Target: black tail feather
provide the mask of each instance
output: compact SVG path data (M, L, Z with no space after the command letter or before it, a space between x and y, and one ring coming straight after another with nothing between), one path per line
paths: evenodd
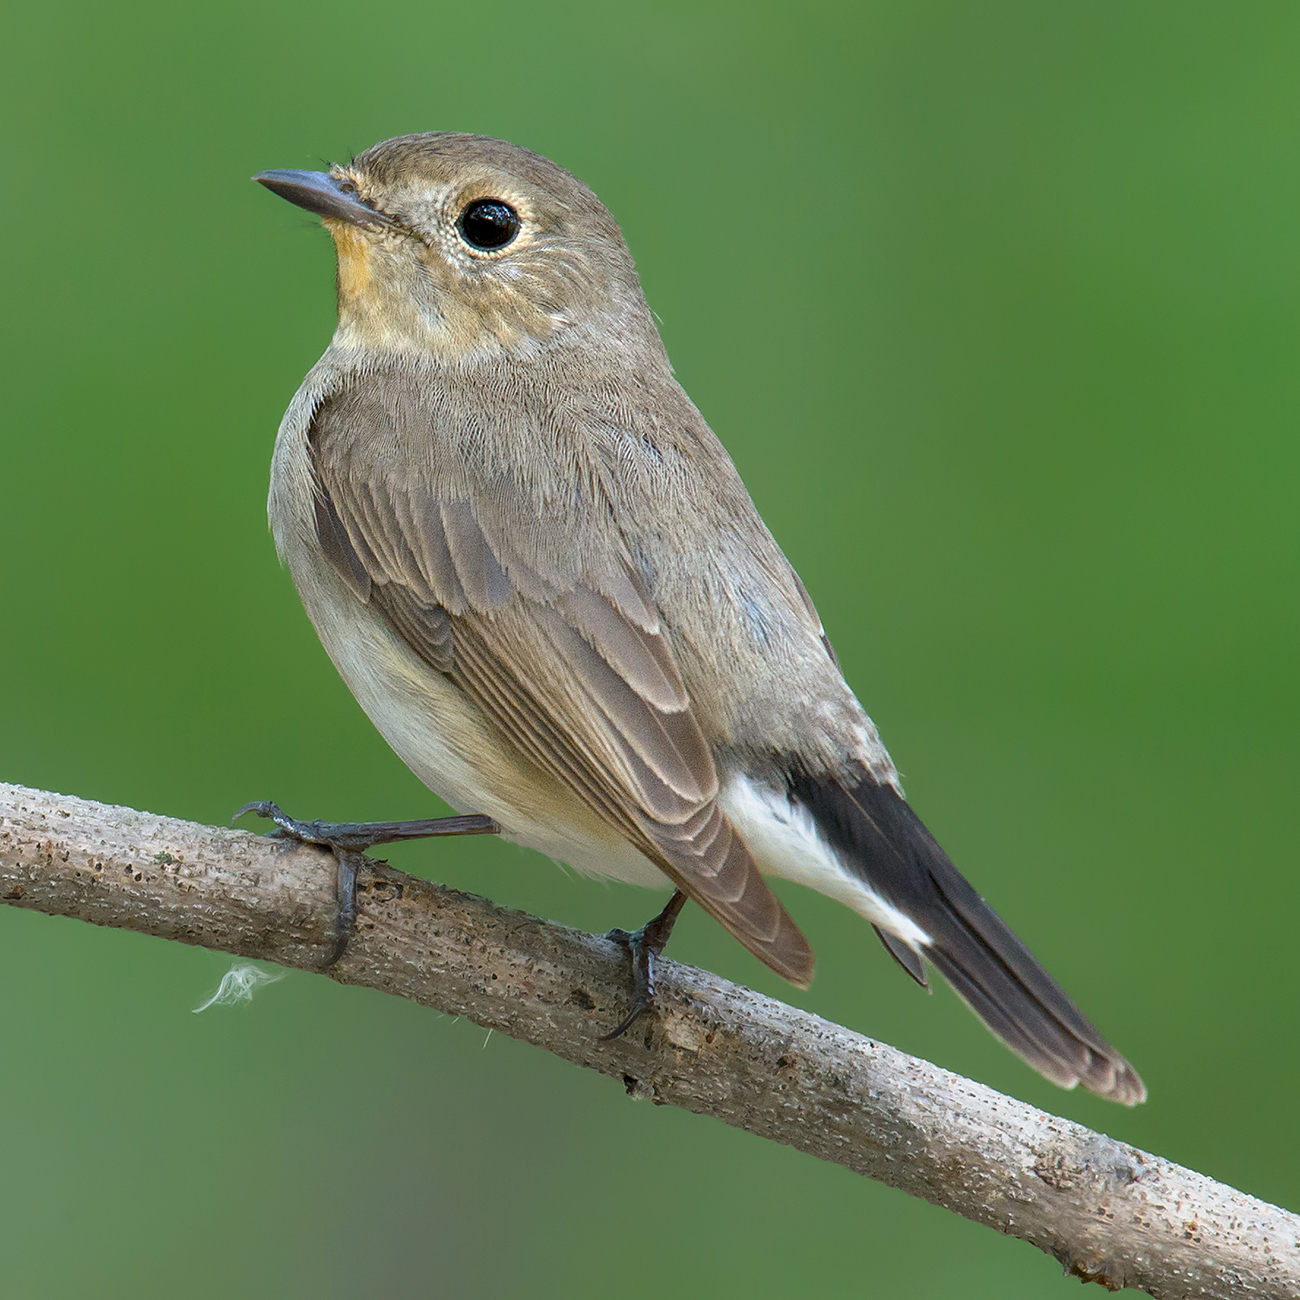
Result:
M1094 1092L1131 1105L1145 1099L1146 1089L1132 1067L1102 1036L1014 934L964 879L897 790L866 775L849 787L831 778L794 774L790 779L790 794L807 808L846 866L884 900L906 916L929 937L920 949L983 1021L1004 1043L1044 1076L1067 1088L1080 1083ZM912 945L875 927L886 947L912 978L925 985L924 970Z
M929 992L930 988L924 966L918 953L907 943L878 926L872 925L874 930L886 949L902 969L920 986Z

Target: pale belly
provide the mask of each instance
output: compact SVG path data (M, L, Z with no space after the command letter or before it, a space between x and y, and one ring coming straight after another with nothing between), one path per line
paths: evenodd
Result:
M657 888L671 888L671 883L653 863L591 811L570 790L521 757L510 753L475 706L449 681L411 653L381 619L365 607L327 570L302 571L290 562L305 607L329 656L370 720L417 778L458 812L489 815L503 827L503 838L536 850L582 873Z

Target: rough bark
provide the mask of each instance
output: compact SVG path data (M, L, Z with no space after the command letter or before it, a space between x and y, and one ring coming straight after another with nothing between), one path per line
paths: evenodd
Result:
M328 977L389 992L536 1044L572 1062L620 1079L629 1093L703 1114L837 1163L1038 1246L1080 1278L1166 1297L1300 1297L1300 1218L1200 1175L703 971L665 960L658 968L657 1012L614 1043L599 1042L599 1033L624 1012L630 975L625 953L613 943L376 865L359 877L359 926L348 952ZM0 896L7 903L310 970L331 950L335 871L324 851L0 783Z

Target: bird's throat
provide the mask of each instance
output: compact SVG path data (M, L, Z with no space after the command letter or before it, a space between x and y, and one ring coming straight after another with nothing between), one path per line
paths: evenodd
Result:
M336 244L338 267L337 280L340 315L356 307L369 291L373 278L371 259L373 254L370 240L354 226L338 221L325 221Z

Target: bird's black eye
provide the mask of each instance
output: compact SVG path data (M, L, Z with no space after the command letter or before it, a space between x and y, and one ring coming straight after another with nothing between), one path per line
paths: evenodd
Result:
M481 199L472 202L464 209L457 223L462 238L472 247L483 250L497 250L508 244L516 236L521 224L518 214L507 204L497 199Z

